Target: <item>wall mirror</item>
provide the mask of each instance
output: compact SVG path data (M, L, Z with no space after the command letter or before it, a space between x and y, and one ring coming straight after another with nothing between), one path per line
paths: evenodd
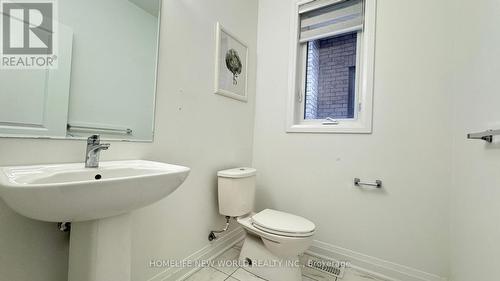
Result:
M2 6L2 22L8 24L9 33L4 32L0 74L0 137L85 139L92 134L100 134L103 139L126 141L152 141L153 136L160 12L161 0L49 0L50 6Z

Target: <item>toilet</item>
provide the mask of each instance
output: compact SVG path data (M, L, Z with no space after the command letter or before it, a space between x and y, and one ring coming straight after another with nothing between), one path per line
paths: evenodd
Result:
M244 269L261 278L271 281L302 281L301 267L298 256L310 247L315 231L315 225L311 221L299 216L271 209L266 209L257 213L253 212L255 196L256 176L256 168L236 168L218 172L218 188L219 210L221 215L235 217L238 223L245 229L247 233L240 255L240 261L245 265Z

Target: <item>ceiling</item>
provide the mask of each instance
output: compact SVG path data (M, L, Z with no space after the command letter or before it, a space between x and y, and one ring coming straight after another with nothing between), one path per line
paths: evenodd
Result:
M160 6L160 1L158 0L128 0L140 8L144 10L150 14L156 17L157 17L159 12Z

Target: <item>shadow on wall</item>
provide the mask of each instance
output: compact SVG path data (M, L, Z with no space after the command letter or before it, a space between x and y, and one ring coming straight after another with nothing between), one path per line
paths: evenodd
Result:
M500 150L500 141L495 141L494 139L494 142L490 144L485 144L485 148L488 150Z
M67 276L69 243L69 235L58 230L56 223L48 223L32 220L24 217L16 213L12 210L0 198L0 248L2 251L0 255L0 264L1 280L42 280L63 281L67 280ZM51 270L33 270L43 268Z

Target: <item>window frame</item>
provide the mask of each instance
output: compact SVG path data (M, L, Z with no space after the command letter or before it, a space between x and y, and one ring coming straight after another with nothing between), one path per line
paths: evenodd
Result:
M374 76L375 44L376 4L376 0L365 0L365 10L364 29L358 33L357 43L355 105L354 119L336 119L339 124L333 124L324 119L305 119L305 93L307 69L307 47L308 43L299 43L300 29L300 20L299 7L304 4L316 1L317 0L307 0L298 2L293 4L292 15L290 60L291 64L289 76L289 86L286 133L339 133L368 134L372 133Z

